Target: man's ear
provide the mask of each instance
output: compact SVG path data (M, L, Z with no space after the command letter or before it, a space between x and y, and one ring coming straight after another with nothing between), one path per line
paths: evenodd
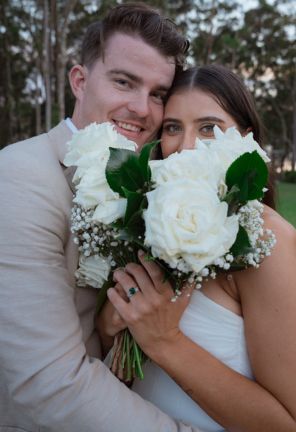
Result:
M80 100L83 94L85 86L87 70L86 67L77 64L72 67L69 73L69 81L71 88L73 94L77 100Z

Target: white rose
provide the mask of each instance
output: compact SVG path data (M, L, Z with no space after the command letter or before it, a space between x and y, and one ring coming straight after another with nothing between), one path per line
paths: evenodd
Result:
M90 167L84 174L79 182L76 186L76 195L73 201L79 204L83 207L87 209L98 205L98 203L104 202L106 200L118 199L119 195L112 190L106 182L105 172L103 166L100 170L96 167Z
M97 256L99 255L89 256L90 257L81 256L79 260L79 265L78 269L75 274L79 286L84 286L89 285L95 288L101 288L106 280L107 280L110 272L111 266L108 258Z
M213 156L206 145L202 142L200 142L198 148L191 150L184 150L179 153L173 153L163 160L154 160L149 163L151 169L153 182L157 185L161 185L169 181L180 179L198 180L202 179L211 184L214 188L218 188L218 181L222 175L222 169L217 156Z
M209 153L211 156L211 153L215 159L217 156L220 161L221 166L223 169L225 174L231 164L240 156L244 153L248 152L250 153L256 150L265 162L270 162L269 158L265 152L254 139L252 132L243 137L234 127L229 128L223 133L216 125L214 128L215 139L211 140L207 140ZM197 147L199 146L201 141L197 140Z
M110 224L117 219L122 218L125 214L127 204L127 200L124 198L120 198L116 200L110 200L102 203L97 206L91 220L100 222L104 224Z
M92 123L92 124L74 134L71 141L68 144L68 152L65 157L64 164L67 166L73 165L78 167L72 181L76 184L76 194L74 201L86 209L98 206L103 208L95 212L95 220L99 222L109 221L110 223L123 216L126 204L126 200L110 188L105 177L105 170L110 154L109 147L126 149L134 151L138 148L136 144L117 132L111 123L104 123L100 124ZM109 209L111 214L106 214ZM102 214L102 220L99 218Z
M148 207L144 214L146 228L145 239L145 244L150 247L153 256L161 258L173 268L177 266L179 259L183 258L193 271L198 272L204 267L212 263L215 259L224 255L230 248L235 241L238 230L238 216L234 215L227 218L228 205L224 202L220 202L216 192L205 180L194 181L186 179L181 179L165 183L147 194Z
M106 122L101 124L93 123L73 134L72 139L67 144L68 151L64 159L64 164L67 166L77 166L80 173L75 175L76 179L81 177L85 171L91 166L97 166L98 162L100 165L105 162L105 167L109 157L109 147L119 148L123 148L135 151L137 147L136 143L119 134L111 123Z

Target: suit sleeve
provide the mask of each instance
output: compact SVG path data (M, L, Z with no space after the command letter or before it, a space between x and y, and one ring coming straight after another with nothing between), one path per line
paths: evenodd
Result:
M59 173L49 172L40 166L38 159L20 152L6 150L0 157L0 274L0 362L5 386L14 404L24 410L37 425L50 432L150 432L199 431L189 426L185 426L172 419L128 389L115 378L100 360L89 357L86 353L79 319L74 300L74 290L67 269L64 252L68 216L63 209L60 196Z

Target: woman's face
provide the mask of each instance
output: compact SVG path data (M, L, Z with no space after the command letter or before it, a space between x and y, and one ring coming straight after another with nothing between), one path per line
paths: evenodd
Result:
M170 97L165 108L163 124L163 130L161 138L161 147L164 158L175 152L179 152L184 149L194 149L196 138L206 139L210 139L214 137L213 130L215 124L223 131L232 126L239 127L234 120L216 101L211 94L198 89L181 90Z

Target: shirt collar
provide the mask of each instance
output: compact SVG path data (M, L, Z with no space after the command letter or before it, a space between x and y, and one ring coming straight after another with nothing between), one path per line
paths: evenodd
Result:
M75 123L73 123L71 118L67 117L65 120L66 123L69 129L74 133L78 131L78 128L73 124Z

